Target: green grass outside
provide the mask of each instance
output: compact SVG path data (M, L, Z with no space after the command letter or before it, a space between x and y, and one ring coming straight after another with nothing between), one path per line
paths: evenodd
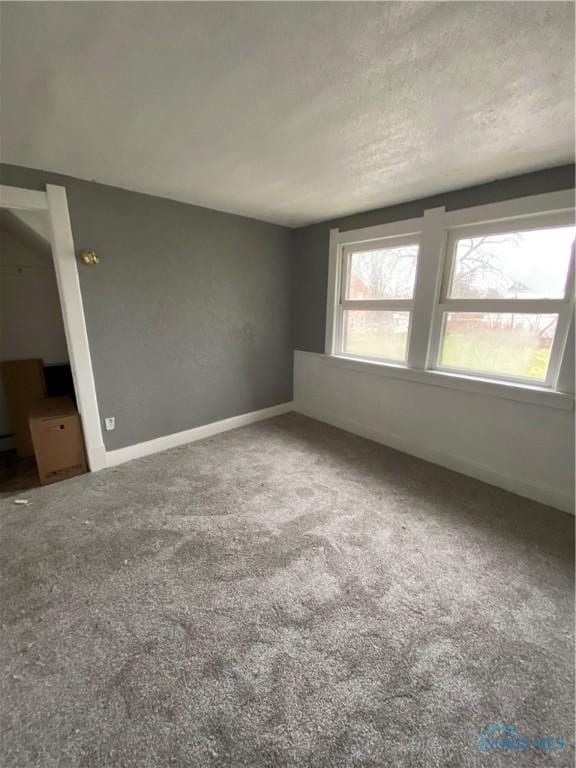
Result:
M508 334L501 332L497 336L493 333L478 333L474 335L450 335L445 338L440 361L443 366L516 377L533 379L541 381L545 380L550 352L549 348L534 346L535 338L527 334Z
M441 356L441 365L452 368L523 378L528 378L540 381L545 379L550 352L548 348L534 346L534 337L524 334L500 332L497 336L492 332L480 332L474 335L450 335L445 338ZM376 357L401 362L405 359L406 334L374 335L355 335L348 340L346 353L362 357Z
M406 343L407 337L406 333L400 334L389 333L381 336L375 334L369 335L351 334L348 340L346 349L346 353L362 357L376 357L401 362L405 359Z

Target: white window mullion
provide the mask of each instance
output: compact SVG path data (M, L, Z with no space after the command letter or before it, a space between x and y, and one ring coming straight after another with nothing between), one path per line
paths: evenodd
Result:
M427 363L428 351L430 344L431 318L438 300L442 273L445 232L445 207L426 210L423 219L423 225L420 242L410 335L408 344L407 367L418 369L426 369Z
M340 292L341 248L339 241L339 230L336 228L330 230L329 249L328 281L327 292L327 306L325 336L325 354L332 355L336 353L338 348L337 345L340 333L338 327L341 322L341 313L339 309Z
M413 299L349 299L341 302L342 307L346 310L389 311L411 311L413 307Z
M576 338L576 321L573 307L570 315L566 337L563 349L559 350L560 361L559 362L559 370L556 387L560 392L575 393L575 360ZM551 385L555 384L552 380Z
M554 341L549 362L547 381L547 386L555 386L561 391L574 392L574 303L576 268L576 257L573 247L567 276L565 292L565 299L560 312Z

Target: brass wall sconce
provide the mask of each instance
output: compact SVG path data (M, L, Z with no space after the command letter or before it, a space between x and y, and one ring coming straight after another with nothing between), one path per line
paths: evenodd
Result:
M89 266L99 264L100 260L95 251L89 250L81 250L79 256L82 263Z

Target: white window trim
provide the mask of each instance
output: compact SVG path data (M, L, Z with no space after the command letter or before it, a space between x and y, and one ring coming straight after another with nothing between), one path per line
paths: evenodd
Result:
M479 300L483 308L493 304L502 312L510 302L517 311L520 301L525 311L551 311L559 314L555 343L545 384L502 378L437 367L442 315L448 305L452 311L462 304L470 312L471 300L446 300L445 295L445 259L450 257L449 243L459 231L479 231L486 224L488 231L539 228L574 223L574 189L448 212L443 207L425 210L423 217L373 227L342 232L337 229L330 229L328 284L325 353L337 364L357 366L365 372L367 366L374 366L374 372L417 381L565 408L573 408L574 396L561 390L573 379L567 370L564 352L574 320L574 262L570 265L567 296L560 300ZM407 237L420 245L414 295L412 300L386 301L381 304L403 304L411 313L406 364L400 364L376 359L360 358L341 352L340 335L342 326L343 255L348 245L359 244L366 249L385 239L407 241Z

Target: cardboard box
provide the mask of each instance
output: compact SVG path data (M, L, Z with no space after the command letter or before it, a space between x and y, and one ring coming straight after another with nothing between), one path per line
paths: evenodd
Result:
M22 458L34 455L34 450L29 429L28 416L29 408L35 401L46 397L46 390L42 359L28 359L26 360L3 361L0 365L4 392L8 413L15 438L17 455Z
M29 410L29 425L41 484L45 485L80 474L85 473L87 469L80 418L70 397L48 398L37 402Z

